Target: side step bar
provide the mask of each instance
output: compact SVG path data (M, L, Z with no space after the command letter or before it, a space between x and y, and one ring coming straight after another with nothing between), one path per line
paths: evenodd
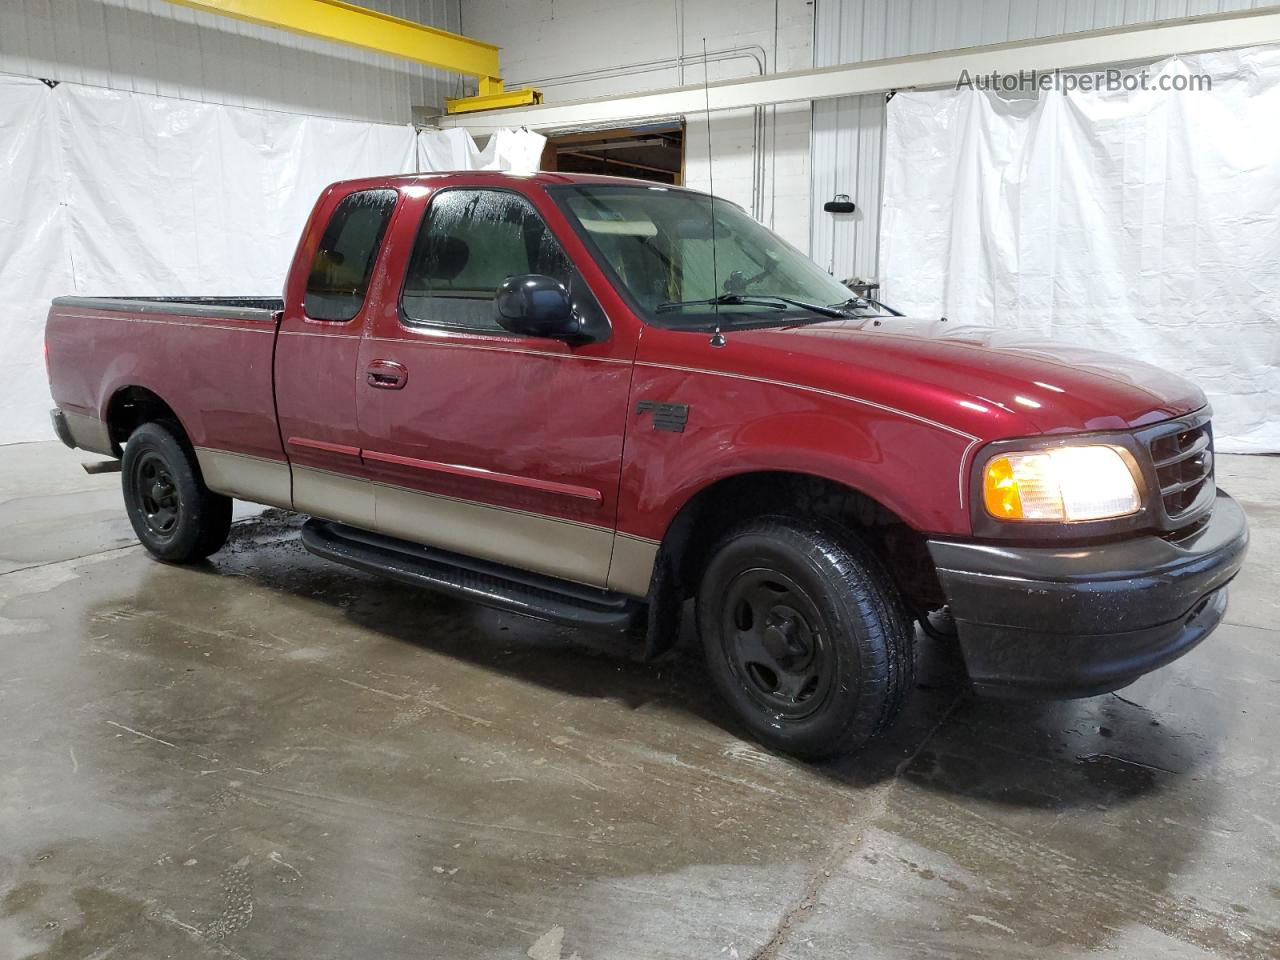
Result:
M342 524L312 518L304 524L301 537L306 550L319 557L408 584L420 586L480 604L560 624L623 632L645 623L646 604L628 596L552 578L361 530Z

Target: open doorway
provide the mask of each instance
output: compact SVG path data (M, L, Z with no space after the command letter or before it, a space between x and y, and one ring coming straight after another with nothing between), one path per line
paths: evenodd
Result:
M665 184L679 185L683 182L684 164L684 128L682 122L671 121L623 128L574 133L549 137L542 156L542 169L550 171L602 174L638 178Z

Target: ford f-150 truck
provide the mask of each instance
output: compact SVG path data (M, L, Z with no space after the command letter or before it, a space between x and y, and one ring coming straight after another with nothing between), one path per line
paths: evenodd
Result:
M338 562L551 621L632 632L651 657L674 643L685 599L692 598L710 677L747 731L768 745L811 758L854 749L889 724L913 685L917 627L958 645L976 690L1012 696L1079 697L1114 690L1187 652L1219 624L1248 540L1243 510L1214 484L1211 412L1196 386L1142 362L937 319L909 319L851 292L732 203L689 190L607 177L472 172L365 179L327 187L304 228L282 298L58 298L48 316L46 346L57 433L67 445L121 459L125 505L141 543L164 562L198 562L226 541L233 497L310 514L301 536L307 549Z

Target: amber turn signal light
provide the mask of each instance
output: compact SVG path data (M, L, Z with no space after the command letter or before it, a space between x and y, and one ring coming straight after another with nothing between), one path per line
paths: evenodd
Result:
M1021 519L1023 515L1021 498L1012 463L1008 457L998 457L988 464L985 471L983 487L984 501L987 512L998 519Z

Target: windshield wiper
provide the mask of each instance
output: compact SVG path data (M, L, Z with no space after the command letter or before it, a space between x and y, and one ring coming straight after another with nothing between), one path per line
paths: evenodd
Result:
M902 317L906 315L877 300L867 297L854 297L841 303L830 305L834 308L841 308L845 310L872 307L893 316Z
M725 305L743 305L771 307L777 309L784 309L790 305L823 316L841 319L849 318L845 311L833 307L814 304L788 297L775 295L750 295L727 293L714 298L667 302L660 304L655 308L656 312L667 312L689 306L706 305L720 306Z
M668 312L690 306L711 305L717 306L724 305L746 305L771 307L777 309L785 309L785 305L776 301L750 297L738 294L727 293L716 297L710 298L663 302L655 308L656 313Z

